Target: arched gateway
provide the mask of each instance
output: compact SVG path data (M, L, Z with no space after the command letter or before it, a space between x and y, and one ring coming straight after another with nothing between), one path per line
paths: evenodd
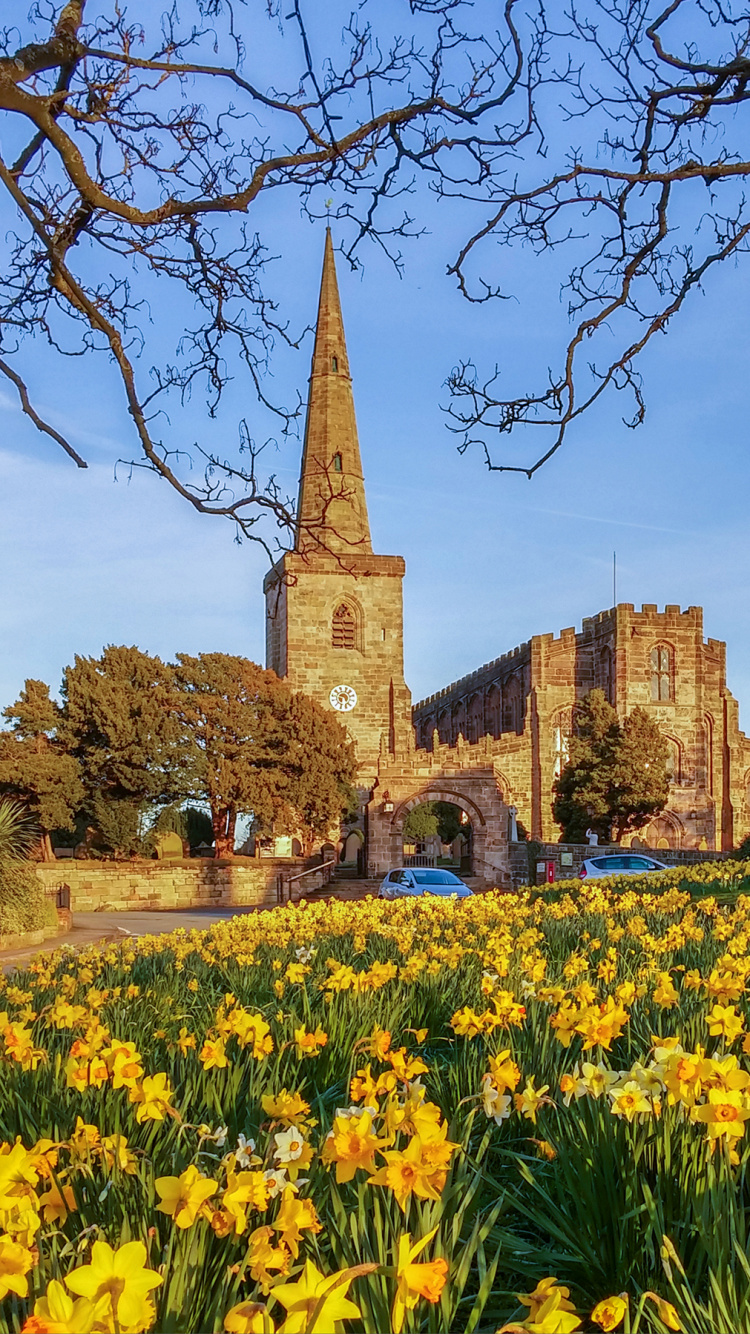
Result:
M401 764L395 756L382 757L378 781L368 808L368 872L370 876L379 876L402 862L403 824L410 810L427 801L449 802L465 812L472 825L473 835L473 875L489 886L507 887L510 882L508 860L508 808L504 803L493 767L476 765L477 757L472 756L472 767L450 772L425 773L423 765L429 753L416 750L401 758Z

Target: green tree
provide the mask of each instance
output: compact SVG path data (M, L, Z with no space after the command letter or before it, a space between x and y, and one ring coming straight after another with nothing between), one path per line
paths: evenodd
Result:
M429 801L420 804L407 813L403 826L403 838L410 842L420 841L428 837L438 834L439 822L435 802Z
M554 785L553 816L562 827L564 840L581 843L590 827L604 841L619 841L626 832L633 832L644 825L667 804L669 789L667 773L667 745L657 726L639 707L620 725L617 714L601 690L591 690L581 701L576 711L574 735L569 740L569 759Z
M291 700L290 691L274 674L241 657L217 653L195 655L179 654L176 675L177 690L174 706L185 735L189 736L197 793L210 807L216 857L233 856L237 815L252 813L259 828L270 829L284 815L287 778L284 768L290 733L286 722Z
M25 805L39 829L43 860L53 860L51 833L57 829L74 830L76 813L84 803L85 795L79 760L69 752L60 732L63 717L60 708L50 697L49 687L43 682L29 678L16 702L3 711L3 716L12 723L11 731L0 733L0 793L18 797Z
M299 834L306 856L311 853L316 840L325 838L340 825L342 817L350 816L357 797L353 786L356 776L354 748L339 720L313 700L300 692L292 695L286 723L288 732L287 752L284 761L286 780L284 791L285 814L279 820L279 826Z
M86 791L85 810L99 833L99 843L119 856L141 851L145 816L152 806L164 805L189 795L195 778L190 768L191 750L175 708L175 668L134 647L108 646L99 658L76 657L74 665L65 669L62 690L63 704L58 733L68 752L79 761Z
M438 832L443 843L452 843L458 835L468 836L471 825L462 823L461 818L461 809L453 803L439 801L434 804L438 822Z
M666 807L669 796L669 780L667 772L668 746L658 726L641 707L636 707L622 724L613 772L610 799L610 813L615 841L619 842L624 834L637 831Z

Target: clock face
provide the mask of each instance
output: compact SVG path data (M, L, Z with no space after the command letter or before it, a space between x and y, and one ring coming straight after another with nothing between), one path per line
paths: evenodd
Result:
M342 712L348 712L354 709L357 703L357 696L355 690L350 686L343 684L334 687L331 691L329 697L331 706L336 710Z

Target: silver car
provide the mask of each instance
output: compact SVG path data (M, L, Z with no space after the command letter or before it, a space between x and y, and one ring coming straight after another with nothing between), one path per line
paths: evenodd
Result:
M668 869L664 864L652 858L639 854L623 852L622 854L608 854L588 859L583 862L578 873L579 878L583 879L601 877L613 875L636 875L651 872L658 872Z
M472 896L472 891L466 884L451 872L442 868L419 867L400 867L389 871L380 886L378 897L386 899L396 899L404 897L412 897L428 894L449 897L465 898Z

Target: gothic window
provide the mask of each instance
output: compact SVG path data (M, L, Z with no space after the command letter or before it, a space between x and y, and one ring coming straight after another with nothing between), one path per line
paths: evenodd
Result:
M714 785L713 774L713 722L710 716L706 715L704 719L705 759L706 787L710 795L713 794Z
M332 621L332 646L336 648L352 649L356 648L357 629L355 616L351 607L346 603L342 603L335 610Z
M606 698L610 704L614 704L613 673L613 657L611 647L605 646L601 652L600 661L600 686Z
M340 453L336 453L333 457L333 468L334 472L341 473L342 471L342 457Z
M673 676L672 657L672 650L663 644L652 648L650 655L651 685L651 701L656 702L670 701L673 697L672 680Z
M332 368L333 372L338 372L338 360L336 356L332 356Z
M553 774L554 780L559 777L569 757L569 741L571 730L571 711L564 711L556 716L553 722L552 736L554 761Z

